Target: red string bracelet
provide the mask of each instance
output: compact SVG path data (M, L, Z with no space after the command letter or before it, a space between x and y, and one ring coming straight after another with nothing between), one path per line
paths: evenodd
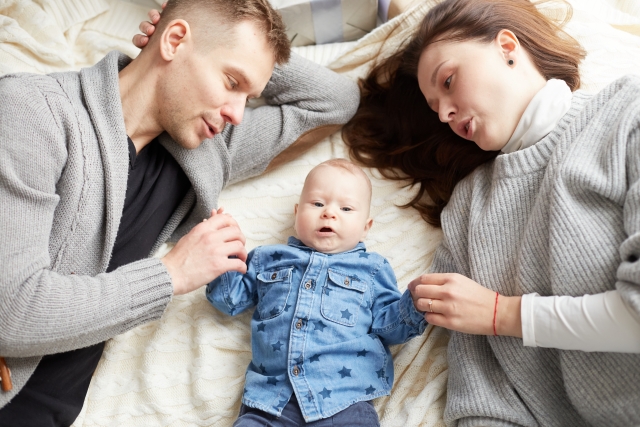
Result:
M499 293L497 292L496 291L496 296L494 308L493 325L493 335L497 337L496 324L497 311L498 303Z

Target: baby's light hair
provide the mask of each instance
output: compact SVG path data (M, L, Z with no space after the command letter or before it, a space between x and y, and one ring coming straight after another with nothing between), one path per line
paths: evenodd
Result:
M354 175L362 178L366 183L368 191L369 199L371 199L372 195L372 186L371 182L369 178L363 170L357 165L347 159L341 158L334 158L325 161L319 164L310 171L305 180L305 186L308 179L312 174L314 170L320 167L326 166L340 168L346 170Z

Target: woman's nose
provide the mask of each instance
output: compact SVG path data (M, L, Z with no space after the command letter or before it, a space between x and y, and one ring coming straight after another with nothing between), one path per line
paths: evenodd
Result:
M449 102L444 101L439 104L438 114L440 121L444 123L447 123L455 119L456 110L453 105L453 104Z

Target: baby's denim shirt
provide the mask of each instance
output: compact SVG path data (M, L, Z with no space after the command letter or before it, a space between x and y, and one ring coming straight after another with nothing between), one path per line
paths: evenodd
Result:
M376 253L367 252L364 244L360 243L352 250L336 254L323 254L308 247L291 236L287 245L259 246L248 254L247 273L227 272L207 286L206 294L209 301L221 311L233 316L256 305L252 320L252 361L247 368L243 404L279 416L295 390L302 414L308 422L329 417L357 402L369 400L389 393L393 382L393 363L388 346L405 342L422 333L426 327L424 316L415 309L409 292L399 293L393 270L385 258Z

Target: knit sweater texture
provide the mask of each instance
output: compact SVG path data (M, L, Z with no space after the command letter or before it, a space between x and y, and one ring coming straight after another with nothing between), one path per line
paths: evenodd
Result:
M626 77L616 81L594 96L579 92L574 94L571 108L552 131L534 146L509 154L504 154L479 168L458 184L442 216L444 239L436 253L431 271L460 273L503 295L512 296L536 292L543 296L556 295L582 296L617 289L634 315L640 319L640 150L640 77ZM460 426L640 426L640 354L570 351L524 346L520 338L471 335L453 332L448 348L449 374L445 422Z
M0 230L0 350L12 372L13 391L0 393L0 408L18 393L32 373L43 355L67 351L95 344L149 321L160 318L171 298L173 289L169 274L160 259L148 258L105 273L118 229L125 197L129 162L127 137L120 98L118 72L132 60L113 51L96 65L79 71L47 75L17 74L2 76L0 80ZM359 92L356 83L295 55L286 66L276 68L270 81L263 92L267 105L245 111L243 123L237 126L228 125L222 133L193 150L183 149L165 133L158 139L176 159L191 181L192 187L161 233L154 249L167 240L176 241L217 207L218 194L225 185L263 172L273 158L306 132L320 126L345 123L355 112L359 101Z

